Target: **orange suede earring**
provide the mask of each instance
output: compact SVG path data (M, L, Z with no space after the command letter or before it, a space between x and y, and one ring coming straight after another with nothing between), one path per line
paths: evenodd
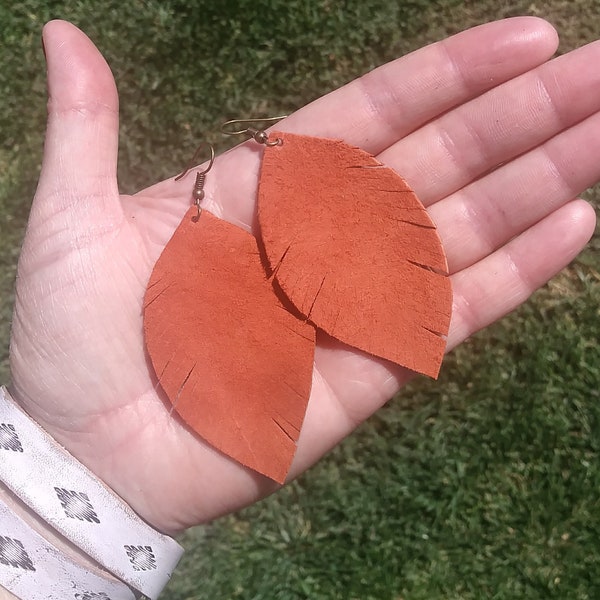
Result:
M197 174L193 195L196 208L190 208L161 255L150 278L144 302L144 327L147 347L155 372L175 411L206 441L241 463L282 483L291 465L310 393L316 329L367 353L436 378L443 358L451 314L452 294L445 256L437 231L426 210L404 180L365 151L335 140L278 132L270 133L249 126L231 132L230 125L257 121L230 121L223 126L224 134L246 134L265 146L258 191L259 238L267 265L262 262L257 240L246 232L201 210L205 175L213 165L214 151L208 167Z
M283 293L304 318L329 335L349 345L436 379L444 354L452 307L452 293L445 254L435 226L424 207L404 179L366 152L341 141L281 132L267 132L249 126L231 132L231 125L258 123L256 121L228 121L221 130L231 135L246 134L265 146L258 191L258 217L260 236L272 278Z
M255 238L247 232L201 209L204 178L212 166L212 147L209 167L198 173L193 193L195 206L189 209L155 265L144 298L144 330L147 349L157 377L173 408L194 431L216 448L243 464L283 484L294 455L311 388L315 339L315 327L287 311L273 292L264 270Z

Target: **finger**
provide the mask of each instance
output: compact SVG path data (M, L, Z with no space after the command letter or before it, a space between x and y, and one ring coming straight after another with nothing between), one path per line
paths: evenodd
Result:
M282 124L282 128L304 134L344 139L348 144L355 144L375 155L430 120L458 105L544 62L555 53L558 42L556 31L545 21L530 16L498 21L473 28L431 45L382 66L360 78L310 104L293 115Z
M47 60L49 101L46 138L41 176L30 220L31 225L43 224L58 214L65 213L70 220L62 226L101 219L110 220L120 213L116 175L118 132L118 97L113 77L104 59L89 39L74 26L63 21L53 21L46 25L43 32L43 41Z
M380 155L379 159L402 174L412 186L423 203L429 205L455 191L493 168L534 147L600 109L600 72L596 67L600 57L600 43L593 43L542 65L447 113L406 137Z
M470 267L454 275L452 279L454 302L453 313L448 342L449 351L474 333L502 317L520 305L536 290L567 265L583 248L593 234L595 225L595 213L591 206L582 200L575 200L556 211L494 253Z
M429 208L429 213L437 225L447 256L450 272L456 272L473 264L500 247L509 240L548 215L600 180L600 162L596 159L600 154L600 113L597 113L542 145L518 158Z

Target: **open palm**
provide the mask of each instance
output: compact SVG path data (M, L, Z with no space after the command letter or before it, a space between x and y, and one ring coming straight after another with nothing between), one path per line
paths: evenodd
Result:
M273 483L223 456L189 431L168 409L145 353L142 331L142 299L152 266L189 205L193 177L159 183L133 196L119 196L116 179L118 100L111 72L97 50L79 30L64 22L51 22L44 31L50 92L49 119L43 168L19 264L16 305L11 344L12 391L24 408L48 431L160 530L176 531L248 504L276 488ZM600 71L600 46L596 43L546 63L558 44L554 30L540 19L518 18L475 28L386 65L302 109L278 125L281 130L341 139L371 152L406 178L437 223L452 273L454 302L449 349L516 307L572 259L592 236L595 220L593 209L575 196L600 178ZM302 472L390 398L411 374L322 337L317 347L311 399L290 477ZM249 229L253 219L261 150L249 143L218 157L207 181L205 208L220 217Z

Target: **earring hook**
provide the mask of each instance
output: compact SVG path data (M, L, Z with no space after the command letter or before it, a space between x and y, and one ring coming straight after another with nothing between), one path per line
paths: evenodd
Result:
M221 128L221 132L226 135L248 135L254 139L257 143L269 146L281 145L282 141L279 137L274 140L269 140L268 134L262 129L257 129L250 124L267 123L274 123L283 119L288 115L283 115L278 117L246 119L233 119L222 124ZM237 126L241 124L242 128L234 130L228 130L229 126Z
M192 193L193 200L198 212L197 219L200 218L201 212L202 210L200 204L205 197L204 186L206 178L206 174L210 171L213 165L215 157L215 153L213 145L204 141L197 148L190 162L183 172L174 179L178 181L184 177L192 168L197 162L202 150L206 147L210 147L210 158L208 166L203 170L196 173L196 178Z
M215 153L213 145L203 140L197 148L192 158L182 173L175 177L175 181L178 181L184 177L197 163L199 157L203 148L208 147L210 150L210 160L208 165L204 171L197 173L200 174L204 174L204 175L210 171L213 165L215 157Z

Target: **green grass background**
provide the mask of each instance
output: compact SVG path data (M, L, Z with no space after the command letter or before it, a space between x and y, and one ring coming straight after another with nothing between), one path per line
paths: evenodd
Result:
M516 313L465 343L447 359L439 382L416 381L304 477L272 497L240 513L188 532L183 539L188 552L163 597L167 600L230 599L372 599L419 600L489 598L600 599L600 352L597 347L600 330L600 240L597 234L581 257ZM198 140L227 118L287 112L388 60L468 26L510 15L535 14L548 18L560 29L563 52L600 36L600 4L597 0L503 1L413 0L319 0L155 1L105 2L48 0L17 2L2 1L0 13L0 381L8 380L7 354L15 268L27 213L38 175L45 118L45 75L39 34L43 22L56 16L74 21L96 41L113 68L121 96L122 119L119 172L122 190L132 191L180 170ZM588 197L598 205L596 192Z

